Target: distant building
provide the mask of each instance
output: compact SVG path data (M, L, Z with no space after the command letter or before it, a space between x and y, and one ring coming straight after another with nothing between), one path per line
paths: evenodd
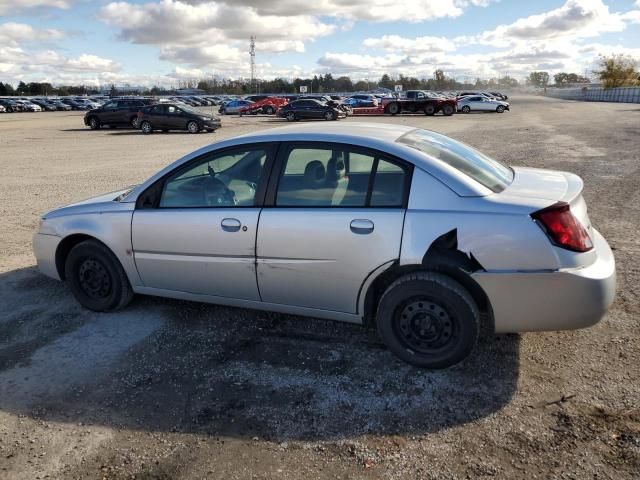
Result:
M176 89L175 92L178 95L205 95L206 93L204 90L195 88L183 88L179 89Z

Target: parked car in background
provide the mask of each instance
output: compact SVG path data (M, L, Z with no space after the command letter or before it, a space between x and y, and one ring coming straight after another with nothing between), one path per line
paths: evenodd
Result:
M157 130L165 132L172 130L184 130L194 134L204 130L212 132L221 126L220 119L193 109L190 107L178 104L166 103L153 104L141 108L138 114L140 129L142 133L149 134Z
M488 93L496 98L503 100L508 100L508 96L505 94L498 92L488 92Z
M408 126L361 123L342 125L306 125L263 131L226 140L200 149L169 165L138 186L53 210L43 215L32 243L41 273L65 281L80 305L98 312L125 308L135 293L330 319L375 326L388 348L402 360L421 367L442 368L458 363L471 353L483 328L502 333L586 328L601 320L615 297L615 261L609 245L589 220L580 177L566 172L506 166L448 136Z
M330 106L341 110L348 116L352 114L353 110L351 105L343 101L342 97L333 96L327 95L306 95L298 98L301 99L312 99L317 100Z
M155 100L143 98L127 98L125 99L115 99L108 102L99 108L93 109L87 112L84 117L84 124L88 126L92 129L98 129L104 126L114 127L123 126L129 126L135 128L139 128L139 122L138 111L144 106L156 103Z
M85 104L83 102L79 102L73 99L67 98L62 98L60 101L65 104L70 106L73 110L89 110L89 107Z
M510 108L509 103L505 101L494 99L479 95L472 95L459 98L458 97L457 104L458 111L466 113L473 111L490 111L500 113L502 113Z
M43 110L48 111L56 111L57 107L53 104L43 99L34 99L36 98L29 100L33 103L41 107Z
M374 107L379 105L379 99L375 95L369 94L356 94L344 100L344 102L354 108L363 107Z
M260 113L268 115L272 115L276 113L277 110L288 103L288 102L285 98L273 96L269 96L252 102L239 110L239 114L256 114Z
M321 102L314 99L307 99L303 98L286 104L278 110L277 115L284 118L289 121L313 119L336 120L347 117L346 113L342 110L325 102Z
M71 111L73 108L69 105L59 100L51 99L51 104L55 106L58 111Z
M14 101L22 106L22 111L27 112L40 112L43 110L40 106L29 101L27 100L19 99Z
M5 99L0 99L0 106L1 104L5 108L7 113L21 112L23 111L22 107L23 106L15 101L16 100L9 99L3 98Z
M242 109L254 103L248 100L242 100L236 99L238 100L232 100L222 104L218 111L221 114L239 114Z

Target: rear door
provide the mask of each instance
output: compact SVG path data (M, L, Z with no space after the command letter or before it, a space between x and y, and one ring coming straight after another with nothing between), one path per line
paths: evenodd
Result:
M138 200L132 222L132 241L136 266L145 287L164 290L250 300L260 300L256 279L255 258L255 244L262 192L264 192L275 146L266 144L252 144L208 153L179 168L147 189Z
M265 207L260 216L257 246L257 274L262 300L266 302L356 314L359 291L367 276L378 267L399 257L403 225L411 172L411 166L378 152L348 145L311 142L283 144L270 183Z

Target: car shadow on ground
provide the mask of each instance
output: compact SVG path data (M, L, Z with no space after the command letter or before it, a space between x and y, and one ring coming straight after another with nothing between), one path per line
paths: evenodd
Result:
M379 341L375 331L359 326L305 318L140 296L124 311L108 314L90 313L77 305L65 285L43 276L31 267L0 274L0 295L5 305L0 307L0 410L50 421L91 424L148 431L169 431L275 440L331 440L363 435L427 433L474 421L498 411L509 402L517 387L520 339L517 335L499 336L481 340L474 354L462 364L444 371L426 371L409 366L396 359Z

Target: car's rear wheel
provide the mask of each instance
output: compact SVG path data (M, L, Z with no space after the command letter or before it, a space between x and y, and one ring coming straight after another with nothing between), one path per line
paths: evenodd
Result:
M503 113L505 111L505 107L501 105L500 105L496 108L496 112L499 113Z
M264 111L265 114L270 115L274 114L275 112L275 110L273 106L267 106Z
M400 109L400 107L398 103L391 103L387 108L388 113L392 115L395 115L399 113Z
M153 132L153 128L150 122L144 120L140 126L140 129L143 134L150 134Z
M296 120L297 118L295 113L293 112L288 112L286 115L286 120L290 122L292 122Z
M477 306L470 293L456 281L443 274L430 272L419 272L403 276L391 284L384 293L379 303L377 315L377 325L380 336L391 351L401 359L413 365L428 368L445 368L460 362L470 354L477 341L479 333L480 316Z
M471 110L469 106L467 105L466 105L462 107L461 111L464 113L469 113Z
M89 118L89 125L92 130L95 130L100 129L101 125L99 120L97 117L93 116Z
M424 113L429 116L434 115L435 113L435 107L432 105L426 105L424 109Z
M127 305L133 299L133 292L127 277L120 263L113 253L104 245L94 240L87 240L76 245L69 253L65 262L65 277L74 296L80 304L91 310L102 312L114 311Z
M453 106L449 104L447 104L443 106L442 111L443 115L448 116L450 116L454 114L454 110L455 110Z
M139 128L140 124L140 120L138 116L137 116L130 118L130 125L135 129Z

